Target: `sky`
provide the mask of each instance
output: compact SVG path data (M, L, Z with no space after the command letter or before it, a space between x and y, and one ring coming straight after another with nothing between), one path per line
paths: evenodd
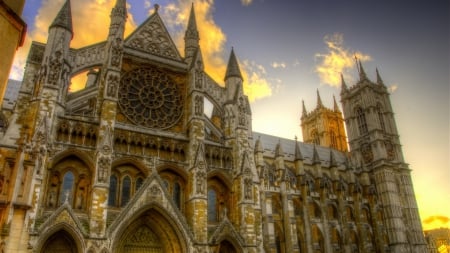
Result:
M450 121L449 32L450 14L449 1L382 0L372 1L344 0L194 0L200 42L206 70L218 83L222 84L229 55L232 47L237 57L244 77L244 90L251 102L253 130L290 139L301 138L300 120L302 99L308 112L313 110L317 105L316 91L318 90L325 106L332 108L334 95L339 103L340 83L340 72L344 75L348 87L352 86L358 77L354 57L360 59L369 78L375 81L375 69L378 68L382 78L391 93L391 99L405 159L411 170L417 200L424 229L450 227ZM192 1L180 0L128 0L128 15L126 34L130 33L154 11L154 4L160 5L159 12L181 54L184 47L183 37ZM74 35L71 46L77 48L105 40L108 31L110 11L116 0L72 0ZM26 0L23 17L29 26L25 45L17 52L10 78L22 80L24 64L32 40L45 42L49 26L65 0ZM81 89L74 84L71 90Z

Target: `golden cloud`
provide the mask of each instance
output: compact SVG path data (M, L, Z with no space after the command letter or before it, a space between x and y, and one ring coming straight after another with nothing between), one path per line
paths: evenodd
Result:
M242 5L247 6L251 4L252 4L253 0L241 0Z
M286 68L286 63L282 62L273 62L271 65L272 67L276 69L277 68Z
M226 41L226 35L218 25L214 21L212 13L214 9L214 0L197 0L194 4L197 26L200 38L200 44L206 72L215 80L223 80L225 74L227 63L224 59L229 59L224 54L224 48ZM191 1L177 0L179 2L170 4L161 9L161 13L166 24L170 30L175 30L174 41L180 49L184 47L184 34L189 17L191 6ZM251 101L272 95L272 87L270 83L265 77L265 71L261 70L262 66L247 64L240 64L241 70L244 80L244 93L249 96L249 101Z
M435 216L430 216L423 220L424 225L425 224L428 224L436 222L442 224L446 224L450 222L450 218L446 216L441 216L437 215Z
M362 62L371 60L371 56L358 51L354 51L344 47L344 43L343 34L339 33L336 33L331 35L327 35L323 38L327 48L326 47L327 53L317 53L315 56L318 62L315 68L315 71L318 75L320 79L321 83L336 87L340 87L341 81L340 74L342 73L346 79L352 79L349 71L354 68L355 64L355 56Z
M74 34L73 39L71 42L71 47L77 48L89 45L98 42L106 40L109 30L110 14L116 0L79 0L75 1L71 1L72 18ZM30 27L23 47L18 51L15 59L10 77L18 80L22 79L23 71L30 46L32 41L46 42L48 34L48 28L61 8L65 0L48 0L43 2L34 21L34 25ZM136 26L132 14L128 13L125 34L129 34ZM81 88L75 86L75 90Z

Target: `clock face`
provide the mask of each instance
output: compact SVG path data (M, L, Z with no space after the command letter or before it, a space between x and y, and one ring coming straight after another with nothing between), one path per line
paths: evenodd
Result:
M124 115L131 121L136 124L146 127L164 129L171 127L178 122L182 114L182 97L178 88L169 75L159 70L152 68L139 68L128 72L122 76L119 92L119 105Z

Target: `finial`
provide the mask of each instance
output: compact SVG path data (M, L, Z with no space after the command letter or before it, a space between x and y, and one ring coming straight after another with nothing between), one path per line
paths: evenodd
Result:
M302 117L303 117L307 115L307 111L305 105L304 100L302 100Z
M154 7L155 12L159 12L158 11L160 7L160 5L159 4L155 4Z
M377 84L382 85L384 85L384 83L379 73L379 71L377 67L376 69L377 83Z
M317 108L322 108L323 106L323 105L320 95L318 88L317 91Z

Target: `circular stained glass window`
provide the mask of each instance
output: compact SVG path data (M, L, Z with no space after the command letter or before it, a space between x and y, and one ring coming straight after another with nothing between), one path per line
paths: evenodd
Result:
M119 94L119 105L122 111L130 121L145 127L158 128L164 129L172 126L180 119L182 112L182 98L177 86L167 74L156 69L150 68L139 68L126 73L122 76Z

